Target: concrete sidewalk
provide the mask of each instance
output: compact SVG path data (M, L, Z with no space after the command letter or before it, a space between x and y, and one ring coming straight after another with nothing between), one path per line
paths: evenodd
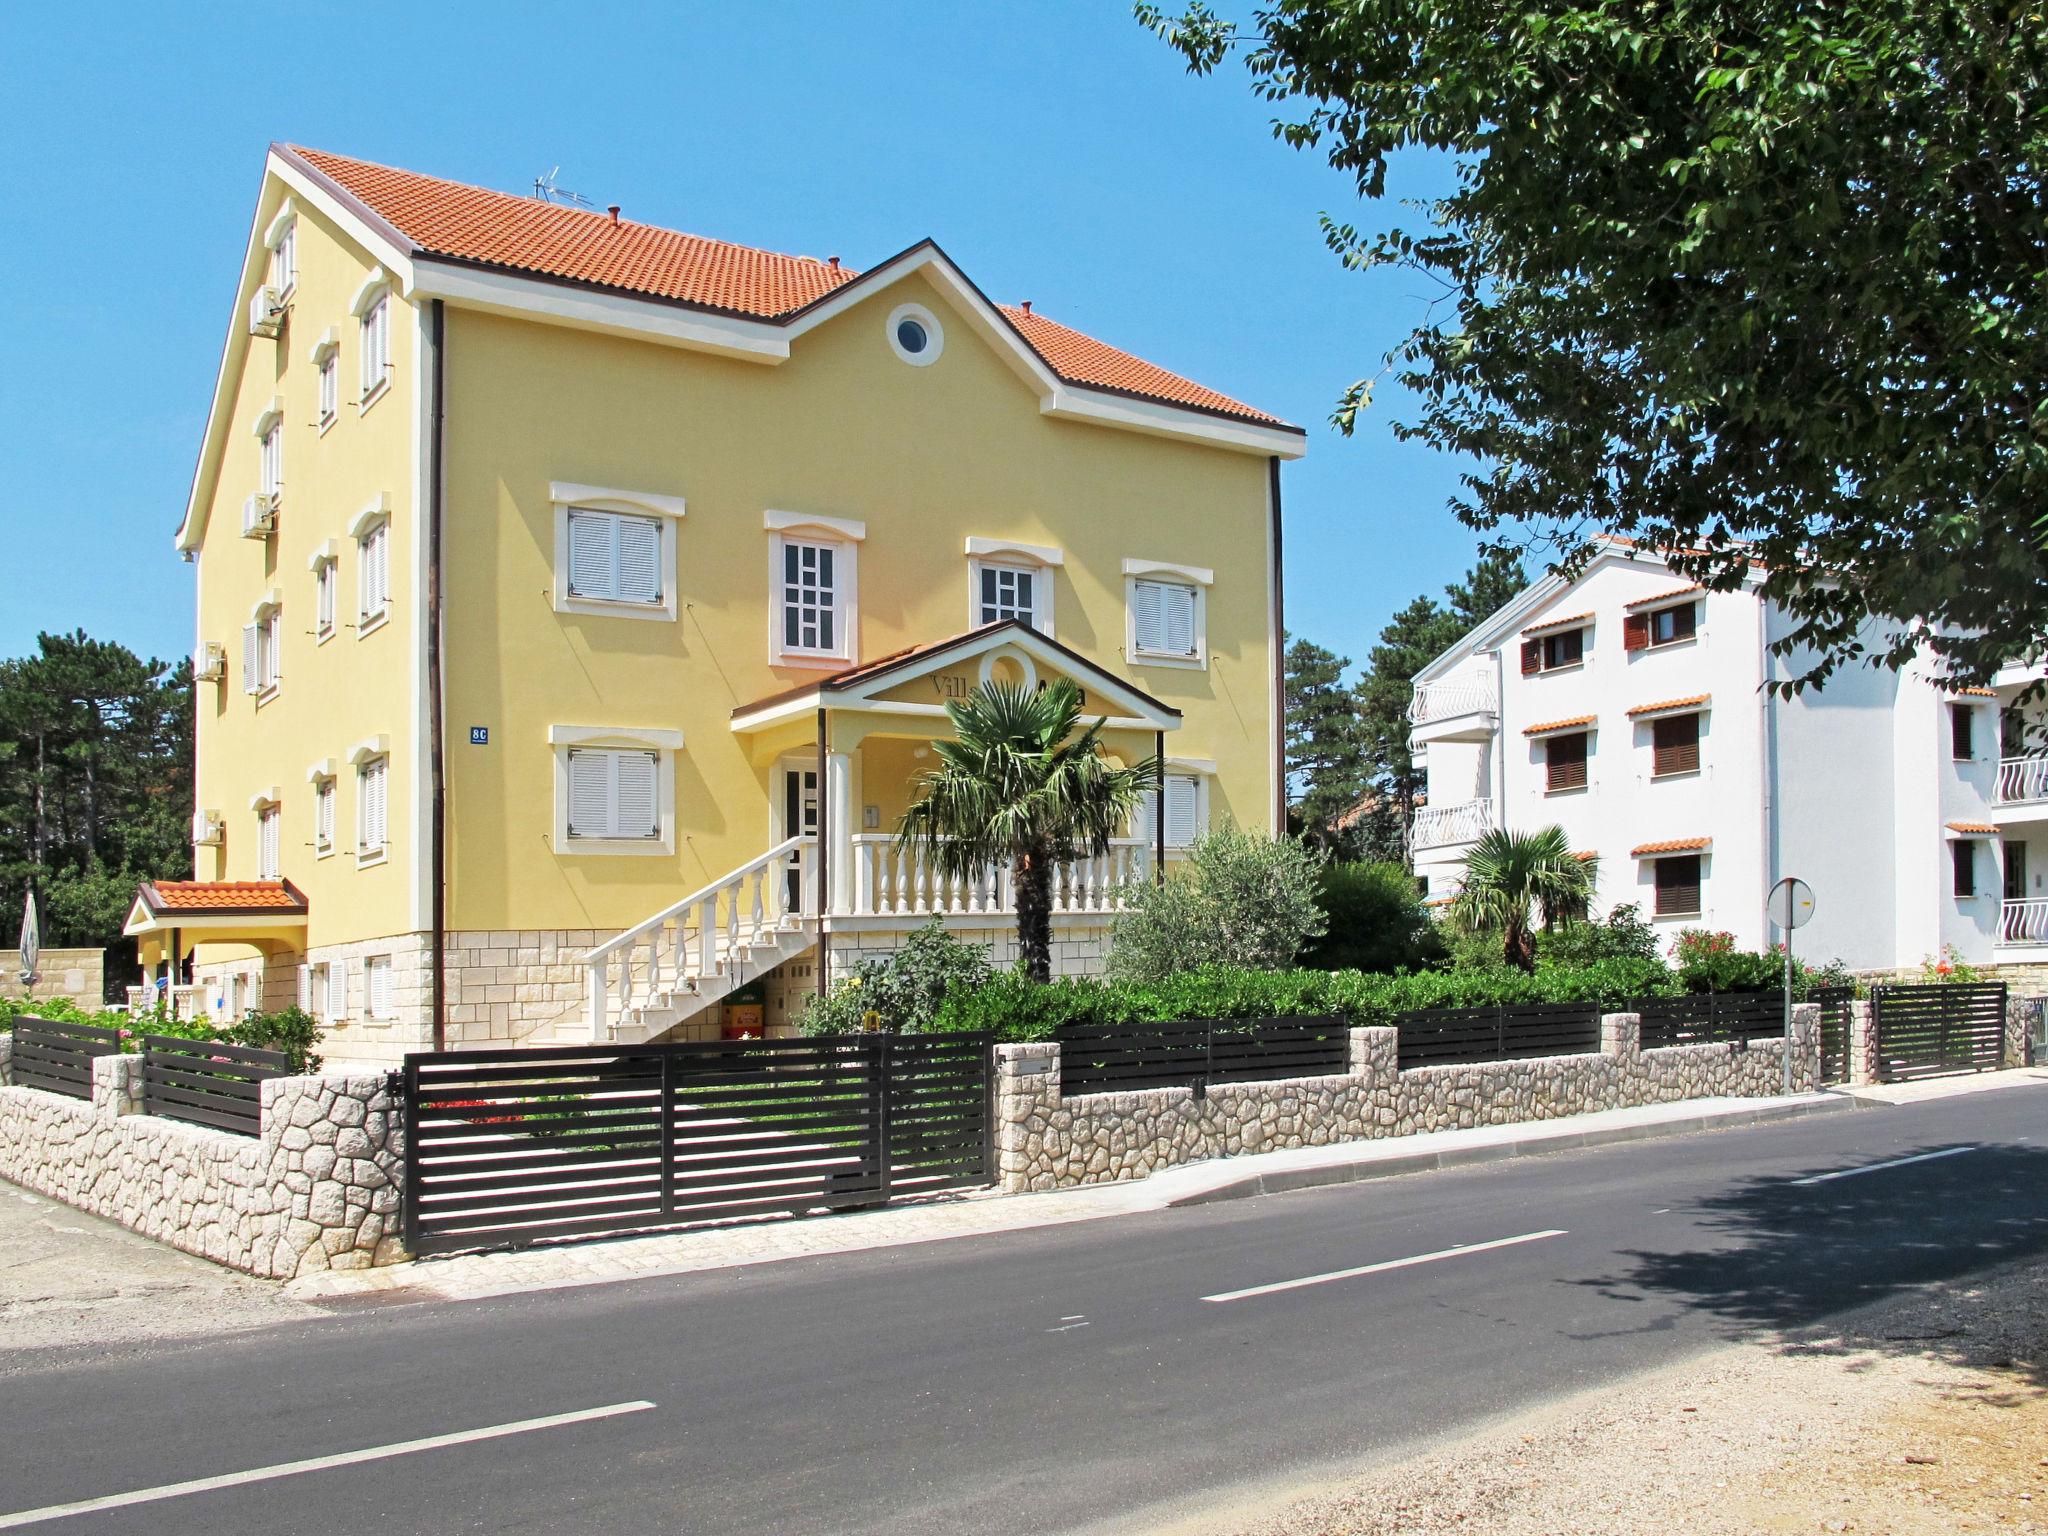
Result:
M1859 1101L1845 1095L1824 1093L1765 1099L1713 1099L1618 1110L1519 1125L1451 1131L1215 1160L1172 1169L1146 1180L1049 1193L1003 1196L990 1192L934 1197L872 1210L423 1260L374 1270L333 1272L290 1282L286 1293L304 1301L367 1298L454 1300L598 1284L1057 1225L1296 1189L1852 1109Z

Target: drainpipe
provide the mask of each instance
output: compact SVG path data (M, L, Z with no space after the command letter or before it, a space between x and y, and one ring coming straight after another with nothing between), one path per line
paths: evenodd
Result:
M829 724L827 708L822 705L817 710L816 784L817 826L815 870L816 874L817 933L816 992L821 999L827 995L827 979L828 897L830 817L827 785Z
M427 542L426 649L431 789L429 853L430 865L430 1001L431 1047L436 1053L446 1049L446 975L445 760L442 643L442 544L445 402L444 384L445 316L443 300L434 299L430 311L430 378L433 397L430 424Z
M1165 732L1158 729L1155 733L1155 760L1158 770L1158 785L1155 803L1155 883L1163 884L1165 871L1166 849Z
M1287 808L1284 659L1285 653L1283 530L1279 457L1270 457L1268 477L1270 572L1271 695L1273 772L1272 836L1280 837L1287 832Z

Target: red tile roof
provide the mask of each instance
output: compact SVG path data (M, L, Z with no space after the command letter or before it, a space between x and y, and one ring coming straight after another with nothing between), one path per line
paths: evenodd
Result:
M559 281L592 285L763 320L786 319L862 275L851 268L702 237L593 211L500 192L298 146L286 150L426 255ZM1025 343L1064 381L1284 427L1282 420L1021 307L1000 310Z
M1702 708L1711 704L1711 695L1703 694L1631 707L1627 712L1628 716L1635 717L1672 711Z
M1989 698L1996 698L1995 691L1991 688L1979 686L1966 686L1956 690L1959 694L1970 697Z
M1530 736L1592 726L1596 721L1597 716L1591 715L1583 716L1535 724L1525 728L1523 735Z
M1949 829L1959 833L1983 835L1995 834L2000 829L1993 824L1974 822L1951 821L1945 824Z
M1705 589L1698 582L1626 604L1626 611L1633 611L1650 608L1702 593Z
M1640 857L1700 851L1710 847L1712 839L1708 836L1652 842L1638 845L1631 850L1632 856Z
M307 899L286 880L236 882L159 881L142 884L138 895L152 912L187 912L213 915L259 913L304 913L307 909Z
M1594 616L1591 611L1562 618L1547 620L1520 631L1523 637L1534 636L1556 630L1588 624L1593 620Z

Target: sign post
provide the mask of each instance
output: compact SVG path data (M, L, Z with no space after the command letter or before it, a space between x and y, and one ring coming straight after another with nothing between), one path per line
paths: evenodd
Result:
M1784 1094L1788 1096L1792 1093L1793 1029L1793 977L1792 932L1811 919L1815 904L1813 892L1804 880L1789 876L1779 880L1770 891L1766 907L1769 920L1784 933L1784 1040L1782 1085Z

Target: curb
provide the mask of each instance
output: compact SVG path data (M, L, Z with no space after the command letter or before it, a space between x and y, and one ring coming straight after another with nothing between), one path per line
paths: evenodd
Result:
M1723 1112L1652 1123L1537 1136L1482 1146L1369 1158L1318 1166L1249 1173L1230 1181L1167 1200L1163 1208L1172 1209L1321 1186L1350 1183L1627 1142L1690 1134L1721 1127L1750 1125L1882 1106L1842 1095L1813 1101Z

